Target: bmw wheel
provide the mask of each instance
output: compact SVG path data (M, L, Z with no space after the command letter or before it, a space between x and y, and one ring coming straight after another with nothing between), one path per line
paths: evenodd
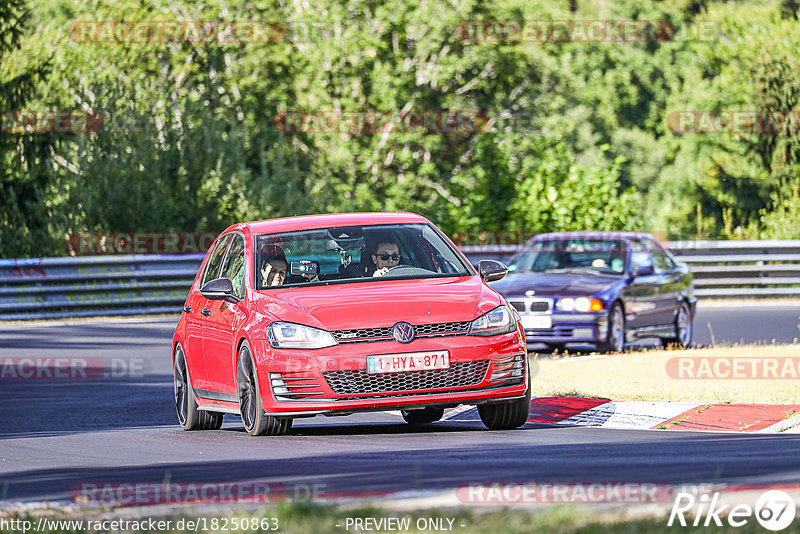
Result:
M289 417L275 417L266 415L262 403L253 360L249 345L245 340L240 349L237 370L237 386L239 394L239 402L241 417L245 429L251 436L268 435L284 435L291 429L293 420Z
M621 352L624 350L625 334L625 321L623 309L619 302L615 302L610 309L608 319L608 326L606 340L598 344L598 349L602 352Z
M175 348L174 383L175 405L179 423L184 430L215 430L221 428L223 413L199 410L189 378L188 369L182 348L179 343Z
M678 309L674 325L675 327L675 337L662 338L662 345L665 347L669 345L675 345L681 348L686 348L691 345L693 334L693 328L690 310L687 302L682 302Z

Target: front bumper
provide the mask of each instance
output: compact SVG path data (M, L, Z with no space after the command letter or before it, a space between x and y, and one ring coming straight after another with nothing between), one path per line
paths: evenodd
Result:
M299 416L321 414L334 415L365 411L381 411L432 406L451 406L511 400L525 395L528 383L528 365L525 344L521 342L518 332L491 337L459 336L419 339L407 344L390 341L367 343L345 343L324 349L308 350L273 349L264 341L256 343L255 352L259 387L265 413L278 416ZM366 359L369 355L392 354L447 350L450 356L450 369L444 370L410 371L394 373L366 374Z
M578 312L545 314L551 318L552 324L551 328L537 328L525 329L525 336L527 344L546 343L553 344L576 343L596 343L606 339L608 320L606 311L593 313L589 312L585 313Z

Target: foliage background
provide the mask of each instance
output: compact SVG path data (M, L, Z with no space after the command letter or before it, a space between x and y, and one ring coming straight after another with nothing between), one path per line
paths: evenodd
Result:
M800 234L800 137L796 131L783 135L673 134L665 118L675 110L800 110L800 26L797 0L696 0L656 1L556 0L534 3L525 0L353 1L249 0L210 1L124 0L0 0L0 110L85 110L102 114L104 129L87 135L0 134L0 257L65 255L64 234L83 231L221 231L232 222L311 213L376 210L410 210L431 218L447 232L519 230L529 232L581 229L637 229L663 231L671 238L798 238ZM481 111L496 120L490 132L392 135L283 134L273 126L272 118L284 110L449 110ZM653 43L467 43L458 38L462 20L626 19L667 21L677 31L671 40ZM89 20L249 20L282 22L288 33L275 43L85 43L70 38L70 23Z

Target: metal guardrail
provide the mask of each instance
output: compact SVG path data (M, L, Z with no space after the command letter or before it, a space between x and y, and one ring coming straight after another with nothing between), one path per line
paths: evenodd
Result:
M108 315L133 315L159 313L177 313L184 301L189 287L203 258L203 254L180 255L130 255L0 260L0 321ZM680 241L668 243L671 251L689 265L694 275L696 294L700 297L748 297L800 295L800 240L785 241ZM462 250L475 265L482 258L506 261L522 247L518 245L496 246L463 246Z
M693 274L697 297L747 297L800 295L800 240L764 240L762 241L678 241L669 243L670 250L682 261L688 264Z
M130 315L176 312L185 300L187 292L205 254L187 254L183 255L132 255L0 260L0 320L16 320L107 315Z

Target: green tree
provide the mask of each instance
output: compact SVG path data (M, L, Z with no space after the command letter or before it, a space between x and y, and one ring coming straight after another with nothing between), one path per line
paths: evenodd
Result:
M44 168L55 140L51 135L18 133L20 112L35 101L33 92L37 82L44 77L48 70L48 62L31 63L18 52L31 15L24 0L0 0L0 114L4 130L0 132L0 257L20 257L52 250L53 236L49 222L48 197L49 177Z

